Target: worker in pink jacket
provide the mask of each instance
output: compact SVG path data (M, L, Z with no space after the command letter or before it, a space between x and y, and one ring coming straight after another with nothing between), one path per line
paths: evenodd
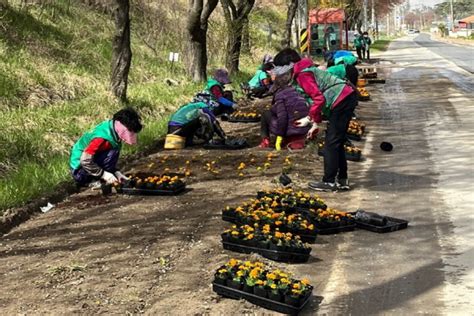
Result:
M274 61L275 67L273 71L277 74L290 68L293 70L294 86L306 99L310 107L309 116L297 121L300 126L313 125L307 134L311 139L318 130L318 125L322 120L323 114L328 120L328 125L326 133L324 163L324 174L322 181L310 182L309 187L315 190L326 191L349 190L347 167L347 161L345 155L344 144L349 123L357 103L357 95L354 89L343 80L327 72L317 68L311 59L307 58L302 59L295 50L288 48L283 50L275 56Z

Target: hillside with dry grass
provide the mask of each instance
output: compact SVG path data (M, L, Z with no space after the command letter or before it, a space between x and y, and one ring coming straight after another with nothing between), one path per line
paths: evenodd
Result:
M0 210L19 205L47 192L54 191L58 184L69 179L67 161L70 148L81 133L109 116L122 106L112 96L109 91L110 66L112 47L113 22L109 13L101 9L100 1L30 1L11 0L0 3L0 116ZM128 147L124 153L129 154L151 147L164 133L169 112L189 100L203 86L191 82L186 73L183 61L172 67L167 60L170 51L178 52L186 59L185 21L187 12L187 1L132 1L132 47L133 55L128 94L130 103L141 112L146 127L139 137L140 145L132 149ZM242 72L233 81L237 83L249 79L263 53L275 51L278 47L285 19L285 1L258 1L250 17L249 49L242 53ZM208 46L210 70L223 64L226 39L222 10L219 6L210 21ZM171 87L164 82L167 77L177 80L179 84Z

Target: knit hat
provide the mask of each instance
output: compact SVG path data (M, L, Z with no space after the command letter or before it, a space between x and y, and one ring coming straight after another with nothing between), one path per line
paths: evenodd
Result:
M282 66L275 66L272 71L273 74L277 76L279 76L287 73L293 69L294 65L294 63L290 63L290 64Z
M115 122L114 120L114 128L117 134L121 140L127 144L132 145L136 144L137 142L137 134L128 130L120 121L116 120Z
M231 82L228 72L226 69L217 69L214 74L214 79L218 81L220 83L224 85L232 83Z

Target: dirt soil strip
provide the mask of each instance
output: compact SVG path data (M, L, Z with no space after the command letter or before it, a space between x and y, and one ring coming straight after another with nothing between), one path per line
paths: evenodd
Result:
M229 135L246 137L252 145L250 149L234 151L212 151L193 148L175 152L160 151L130 164L125 170L136 172L181 172L185 169L192 172L186 180L191 191L177 197L149 197L114 195L103 197L100 192L88 190L71 196L48 213L39 215L16 228L0 239L0 272L2 276L2 290L0 294L0 308L4 314L64 314L71 313L92 314L103 313L112 314L139 313L168 315L237 314L249 313L268 314L268 310L262 309L247 302L221 298L212 292L211 283L215 269L231 257L245 259L257 257L222 250L219 234L230 225L220 220L221 210L227 205L234 205L254 196L259 189L277 186L275 179L285 167L290 167L295 188L306 188L308 181L322 178L322 160L317 156L315 146L293 154L285 151L268 158L271 151L258 149L259 135L259 124L222 123ZM311 314L317 310L333 267L335 255L347 239L351 239L357 231L338 235L320 236L313 246L312 256L308 263L295 265L282 264L259 258L270 265L290 271L298 278L308 277L315 286L314 297L304 313ZM357 210L360 198L355 190L348 193L329 193L321 195L331 207L347 210ZM370 133L371 121L377 120L377 109L373 101L362 103L357 114L366 122ZM349 162L350 173L355 182L364 175L364 162ZM372 86L370 90L376 101L379 88ZM247 167L241 171L236 169L242 161ZM364 142L355 142L359 147L364 148ZM291 159L291 166L285 163L286 158ZM208 171L207 163L213 166Z

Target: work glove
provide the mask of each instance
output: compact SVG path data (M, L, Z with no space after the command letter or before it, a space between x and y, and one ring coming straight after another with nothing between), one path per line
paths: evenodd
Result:
M118 180L115 175L109 172L105 171L104 171L101 178L108 184L113 184L118 182Z
M129 178L119 171L117 171L114 173L116 178L117 178L120 183L121 181L121 183L129 180Z
M312 121L310 117L308 116L307 116L303 118L295 121L295 126L300 127L305 127L309 125L309 124L313 122Z
M313 123L312 126L308 132L306 137L308 138L306 139L314 139L318 133L319 131L319 129L317 123Z
M282 150L281 149L282 141L283 141L283 137L281 136L277 136L275 145L275 149L278 151Z

